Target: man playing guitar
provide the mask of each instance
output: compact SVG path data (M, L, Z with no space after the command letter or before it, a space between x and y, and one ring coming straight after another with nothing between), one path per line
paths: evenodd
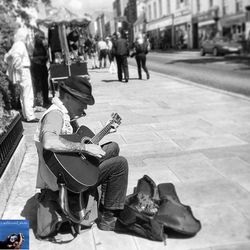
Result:
M86 153L99 159L99 163L97 167L99 168L99 177L94 187L101 186L101 193L99 209L100 213L97 224L100 230L115 231L117 224L117 219L119 212L123 209L126 195L128 178L128 164L126 159L119 155L119 147L117 143L111 142L101 146L97 144L70 141L62 137L63 134L73 134L76 130L73 121L82 116L87 114L83 111L87 109L87 105L94 105L94 100L92 93L92 89L90 83L87 78L79 77L70 77L59 85L59 96L52 99L52 105L44 114L40 120L35 138L39 159L39 165L37 177L37 187L43 191L47 189L58 192L58 179L51 171L46 164L43 155L44 149L54 153ZM72 191L70 195L76 195Z

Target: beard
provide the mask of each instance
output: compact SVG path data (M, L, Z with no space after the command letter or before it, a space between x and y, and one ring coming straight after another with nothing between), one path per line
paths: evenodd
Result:
M73 118L69 121L71 122L76 120L82 117L86 116L85 110L84 112L83 110L81 115L77 115L73 116Z

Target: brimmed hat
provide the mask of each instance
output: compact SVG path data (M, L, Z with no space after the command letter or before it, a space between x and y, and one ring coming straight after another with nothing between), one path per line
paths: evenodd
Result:
M86 77L83 77L71 76L64 81L60 83L60 86L63 90L71 95L83 103L90 105L93 105L95 102L94 98L92 95L92 89L91 85L89 81Z

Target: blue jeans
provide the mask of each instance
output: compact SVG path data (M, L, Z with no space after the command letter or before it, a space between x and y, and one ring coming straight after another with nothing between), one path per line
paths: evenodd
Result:
M126 196L128 179L128 164L127 160L123 157L119 155L119 147L117 143L113 142L110 142L102 145L102 149L107 153L101 160L99 167L100 173L97 185L101 185L101 195L100 202L103 207L107 209L114 210L123 209Z
M146 64L146 55L143 53L141 53L135 56L135 57L137 64L138 76L140 80L142 77L141 69L142 67L145 72L148 78L149 74Z

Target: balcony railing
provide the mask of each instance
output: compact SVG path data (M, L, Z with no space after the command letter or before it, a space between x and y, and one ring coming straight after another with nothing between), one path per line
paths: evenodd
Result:
M23 128L21 120L21 116L19 113L14 119L10 125L6 128L6 132L0 136L0 179L7 165L17 146L23 135Z

